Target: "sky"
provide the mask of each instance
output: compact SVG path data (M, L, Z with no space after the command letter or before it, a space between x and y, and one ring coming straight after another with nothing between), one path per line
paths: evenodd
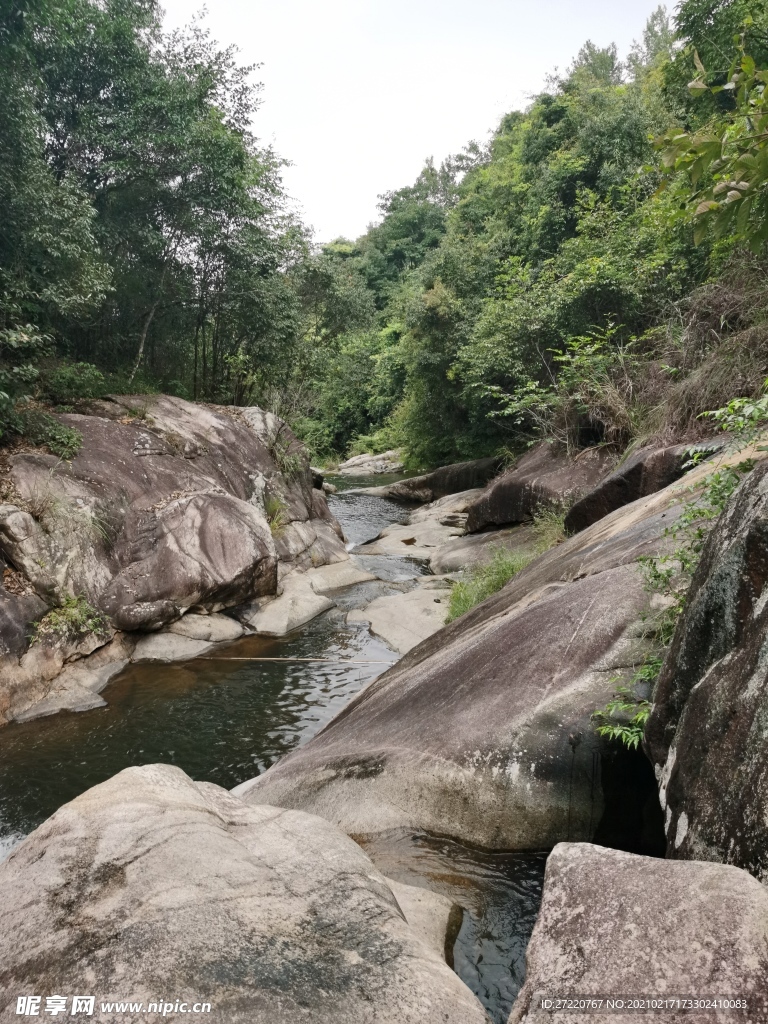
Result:
M565 70L587 38L601 47L615 41L624 56L660 0L400 0L210 0L205 23L220 44L237 44L243 64L262 64L254 78L263 83L262 104L253 121L256 136L290 162L283 175L285 186L303 220L314 228L317 242L357 237L378 218L377 195L413 183L428 156L439 162L471 140L485 141L504 113L525 107L554 69ZM202 6L201 0L164 0L167 29L185 25Z

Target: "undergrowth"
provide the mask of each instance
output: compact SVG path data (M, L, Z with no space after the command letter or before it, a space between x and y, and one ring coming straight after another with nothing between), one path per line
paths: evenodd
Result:
M719 466L706 476L698 492L684 502L680 516L663 533L675 543L672 552L655 557L649 556L638 559L647 590L662 597L665 607L658 620L655 634L664 654L670 646L678 624L685 611L690 586L709 533L743 478L756 465L752 458L735 464ZM593 714L597 732L607 738L617 740L631 748L638 748L653 704L636 694L638 683L655 684L663 664L663 657L653 652L639 668L628 685L617 689L612 700ZM759 398L738 398L719 409L701 414L732 436L725 453L736 456L757 441L768 421L768 393ZM690 452L690 464L695 465L707 456L705 452ZM763 389L768 392L768 380Z
M108 621L81 596L68 596L63 598L60 605L52 609L33 625L32 643L39 642L46 637L68 641L72 641L91 633L104 634L108 633Z
M271 532L273 536L278 537L282 534L288 524L287 513L287 504L279 495L267 495L264 502L265 514Z
M497 549L488 563L478 564L468 571L466 578L458 582L452 589L446 623L452 621L499 590L536 557L563 541L566 537L564 523L569 506L567 501L540 505L533 516L532 521L535 543L532 549L513 552L501 548Z
M496 551L489 562L474 566L468 573L466 578L455 584L451 591L448 614L445 623L451 622L499 590L520 571L531 562L536 554L532 552L511 552L502 548Z

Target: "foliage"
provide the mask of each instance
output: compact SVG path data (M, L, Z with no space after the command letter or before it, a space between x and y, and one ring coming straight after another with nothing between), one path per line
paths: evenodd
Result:
M9 433L19 433L23 428L23 420L17 411L17 404L27 398L34 389L39 373L36 363L49 352L52 339L40 334L32 325L17 328L6 328L0 332L0 438Z
M593 713L592 717L596 732L607 739L620 742L630 749L637 749L642 739L645 727L652 708L651 702L636 695L637 684L653 685L661 669L662 661L660 657L651 655L636 671L627 686L617 688L613 698L602 708Z
M511 552L501 548L493 554L489 562L476 565L468 573L467 578L456 583L451 590L448 613L446 623L451 622L499 590L533 559L534 555L530 553Z
M68 405L86 399L95 398L104 392L105 377L93 364L81 362L72 364L64 363L42 374L39 391L47 399L57 405Z
M592 441L626 445L633 435L632 399L634 387L633 372L636 360L631 343L623 344L616 339L619 329L610 322L603 330L597 329L588 335L567 339L564 352L552 352L553 373L550 382L544 385L530 378L511 394L507 394L498 386L489 386L485 392L497 401L499 408L492 414L511 418L514 423L536 436L555 440L572 455Z
M292 438L284 432L286 428L282 425L267 439L266 446L281 473L290 478L296 478L302 473L305 467L305 456Z
M701 241L710 227L718 239L730 234L749 244L758 253L768 236L768 70L758 70L754 58L744 51L743 45L739 58L731 68L726 83L707 85L707 72L698 54L693 52L698 75L688 86L693 95L727 93L733 97L733 107L724 112L719 112L697 131L690 132L673 129L661 138L663 164L673 173L686 172L693 189L686 198L686 207L696 223L695 239Z
M82 637L93 633L106 635L108 631L108 621L81 596L65 596L58 607L55 607L34 624L32 642L39 642L46 638L69 642L73 642Z
M568 501L540 505L533 514L533 529L537 547L540 552L546 551L560 543L565 539L565 518L570 506Z
M82 434L74 428L68 427L62 424L52 416L35 408L23 409L18 415L20 423L20 430L32 444L46 447L55 455L64 460L70 460L76 456L82 445Z

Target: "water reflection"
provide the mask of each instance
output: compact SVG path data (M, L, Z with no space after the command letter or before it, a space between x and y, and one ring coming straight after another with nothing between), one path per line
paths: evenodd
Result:
M392 651L361 627L349 627L322 618L284 639L248 637L227 646L218 660L199 659L174 665L146 664L132 665L103 692L109 706L77 714L66 713L4 727L0 736L0 838L27 833L67 801L128 766L160 762L176 764L195 779L209 781L229 788L263 771L298 744L305 742L337 713L355 693L396 659ZM229 661L229 657L306 657L365 660L370 664Z

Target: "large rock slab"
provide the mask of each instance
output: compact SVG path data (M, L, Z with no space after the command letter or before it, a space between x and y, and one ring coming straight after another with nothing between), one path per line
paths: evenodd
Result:
M395 524L384 529L375 540L354 549L361 555L387 555L399 557L407 557L422 561L428 561L438 548L442 547L452 538L462 536L464 532L463 524L443 524L436 518L431 517L420 521L404 524Z
M216 611L239 604L253 596L274 593L277 586L277 557L269 528L258 508L230 495L197 494L172 501L158 513L137 513L129 518L115 554L126 565L100 594L99 603L118 628L126 630L150 629L177 618L189 609Z
M493 457L443 466L429 473L416 476L381 487L367 489L368 493L407 502L430 503L446 496L473 489L483 488L502 468L504 461L497 457Z
M563 1024L634 1020L634 1012L606 1012L605 997L698 997L705 1000L727 997L748 1000L748 1012L706 1006L690 1011L672 1008L657 1012L639 1011L636 1019L669 1024L768 1020L768 892L745 872L731 867L705 863L682 863L643 857L584 844L559 844L548 857L541 908L527 952L526 980L511 1013L508 1024L532 1024L554 1019ZM563 998L596 997L604 999L601 1012L542 1012L540 999L555 996Z
M205 1018L219 1024L294 1024L298 1020L349 1024L488 1024L482 1007L435 950L411 928L389 885L357 845L320 818L272 807L251 807L215 785L194 782L175 766L155 765L128 769L65 805L25 840L0 867L0 1022L16 1021L16 998L26 992L45 997L56 994L96 993L97 1003L126 999L147 1004L160 998L212 1004ZM138 1018L115 1010L99 1013L100 1020L122 1024ZM186 1015L170 1011L165 1019L184 1020Z
M619 680L627 681L648 650L649 597L636 561L639 557L668 551L673 542L665 532L681 511L680 499L712 469L701 466L682 482L618 510L535 560L499 592L426 640L360 693L322 732L241 789L247 800L313 810L352 834L371 834L398 827L421 828L492 848L544 849L563 839L588 839L606 834L614 802L615 772L626 770L610 760L594 731L591 714L609 700ZM635 823L622 826L626 837L634 829L637 850L655 849L655 836L648 830L659 807L650 769L640 753L626 772L647 768L647 789L638 784Z
M708 540L689 592L688 603L658 680L654 708L646 733L646 745L657 772L666 818L669 857L716 860L744 867L768 884L768 601L768 463L756 467L735 494Z
M663 489L679 479L692 467L692 458L695 453L711 455L722 449L726 442L721 438L694 444L685 444L663 447L646 447L636 452L570 508L564 521L567 533L576 533L597 521L616 509L647 495Z
M189 614L168 627L168 631L192 639L213 642L222 642L233 641L243 635L244 630L241 624L231 617L220 614L205 615Z
M572 459L552 445L543 443L534 448L488 486L483 494L468 510L467 530L472 534L491 526L498 526L527 521L541 505L569 504L593 489L609 470L614 459L607 449L587 449Z
M210 651L214 645L210 642L205 640L192 638L170 632L162 632L153 634L140 638L134 650L132 660L136 662L172 662L193 659Z

